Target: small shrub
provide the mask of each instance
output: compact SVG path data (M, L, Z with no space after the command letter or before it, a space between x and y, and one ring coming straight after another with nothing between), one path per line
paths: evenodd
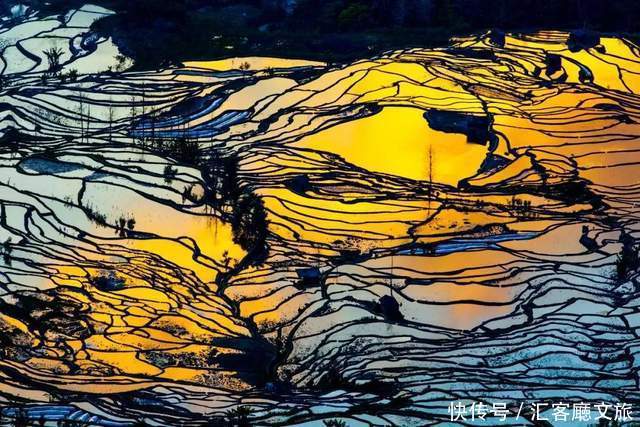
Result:
M188 186L186 186L183 190L182 195L183 203L186 199L187 200L193 201L193 197L194 197L193 193L194 185L192 184Z
M132 233L135 227L136 222L134 218L127 219L121 216L118 220L115 226L116 228L116 234L119 234L120 237L129 237Z
M12 251L11 242L11 238L9 237L4 241L2 245L2 249L3 253L10 254Z
M2 247L2 253L4 264L10 266L11 264L11 255L12 249L11 242L11 238L8 238L3 242Z
M116 65L115 69L117 72L121 72L125 70L127 65L127 57L121 54L119 54L115 56L116 61Z
M72 69L67 72L67 77L69 81L74 82L77 80L78 75L78 71L76 69Z
M178 170L170 165L166 165L164 169L164 174L163 172L164 177L164 181L169 184L174 180L177 174Z

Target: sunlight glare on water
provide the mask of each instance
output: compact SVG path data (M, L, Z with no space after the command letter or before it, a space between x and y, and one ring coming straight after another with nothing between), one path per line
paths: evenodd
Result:
M369 117L344 123L306 137L299 141L296 146L310 149L326 151L337 154L356 166L377 172L395 175L418 180L427 180L429 175L429 146L432 146L433 181L456 186L459 180L476 174L479 167L486 155L486 147L478 144L468 143L465 135L441 132L431 129L423 115L424 111L416 108L394 107L386 107L379 113Z

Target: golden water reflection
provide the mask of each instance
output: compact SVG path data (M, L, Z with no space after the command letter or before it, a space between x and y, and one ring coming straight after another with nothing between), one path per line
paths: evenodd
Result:
M483 145L467 143L466 135L442 132L431 129L423 115L424 111L416 108L396 107L385 107L381 112L372 116L337 125L306 137L297 142L295 146L311 149L332 152L342 157L348 162L371 171L396 175L417 180L429 180L429 153L432 149L431 161L433 181L456 186L459 180L474 175L485 157L487 148Z

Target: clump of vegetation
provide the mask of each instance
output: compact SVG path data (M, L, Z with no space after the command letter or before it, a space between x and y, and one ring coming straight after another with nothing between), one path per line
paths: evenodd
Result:
M77 420L65 419L63 419L58 421L58 427L84 427L88 426L88 423L83 421Z
M207 367L204 353L195 353L191 352L177 353L172 353L165 351L150 351L146 353L146 359L155 365L162 368L173 367Z
M255 256L259 256L264 255L265 248L264 243L266 239L267 229L267 222L266 211L262 201L258 196L250 192L241 195L235 204L232 218L233 240L249 253Z
M20 407L15 409L13 416L9 416L10 420L10 425L14 427L28 427L32 424L27 411L25 407Z
M233 229L233 240L249 253L257 264L266 254L266 247L265 242L267 235L267 215L261 198L251 191L249 186L240 187L238 173L239 168L237 155L230 155L221 157L214 153L213 157L201 166L202 173L207 185L205 196L205 200L222 213L228 215Z
M512 212L514 216L520 219L528 218L532 218L536 216L535 212L531 210L531 205L532 207L531 201L527 200L522 200L516 197L517 196L512 196L509 207Z
M354 28L362 28L368 24L371 20L371 7L361 2L354 2L356 3L349 4L341 11L339 13L337 17L337 22L338 26L345 29Z
M238 180L238 159L236 155L220 156L216 150L212 156L206 160L202 158L200 148L196 140L183 137L176 139L151 139L151 146L163 155L171 157L181 163L196 166L200 169L206 184L205 193L201 201L207 203L229 220L233 229L233 240L249 253L255 262L259 262L266 254L267 216L262 200L248 186L240 187ZM171 165L166 165L163 172L165 182L170 183L177 175L177 170ZM183 200L197 201L193 192L194 186L189 186L184 188L182 195ZM120 222L117 229L126 234L124 227Z
M197 165L199 162L201 153L200 152L200 148L197 141L195 140L184 137L174 140L173 156L175 156L176 160L182 163L193 165Z
M121 72L125 70L127 66L127 57L121 54L119 54L115 56L116 61L116 65L115 69L117 72Z
M7 238L3 243L1 248L3 259L5 265L11 265L11 259L12 261L11 255L12 251L11 238Z
M630 278L630 276L640 268L640 258L639 249L634 238L623 230L621 234L620 240L623 246L621 251L616 260L615 265L615 270L613 274L613 280L618 283L622 283Z
M225 250L222 255L222 264L224 265L225 269L228 269L232 259L229 255L229 251L227 250Z
M192 183L191 185L185 186L183 190L182 195L183 202L187 200L191 201L192 202L197 202L199 201L199 197L194 193L195 184Z
M78 76L78 71L75 69L71 69L66 72L68 73L61 72L59 73L59 77L62 83L64 83L68 81L70 82L74 82L77 80Z
M134 218L127 219L121 216L116 224L116 233L120 235L120 237L127 237L131 235L134 230L136 222Z
M228 411L227 410L226 417L227 421L234 427L248 427L251 425L249 421L249 416L251 415L252 411L251 407L247 406L239 406Z
M114 271L110 271L107 273L102 273L96 276L90 276L89 280L91 284L97 288L102 291L115 291L123 289L126 283L125 279L117 276L117 275Z
M150 141L151 148L157 151L164 156L173 158L178 162L184 164L194 166L199 164L201 156L200 148L197 141L183 136L183 137L172 139L160 139L160 138Z
M238 170L239 168L237 156L231 155L220 158L216 152L212 159L205 165L203 165L203 175L209 186L209 201L215 206L222 210L226 207L233 208L240 196L241 192L238 183Z
M325 427L347 427L347 423L345 421L336 419L331 419L327 420L324 420L323 423Z
M106 227L108 224L106 215L102 213L95 210L94 210L93 206L89 205L84 207L84 210L87 215L91 221L92 221L98 225L104 227Z
M168 184L170 184L177 175L178 170L171 165L166 165L163 172L164 177L164 181Z
M254 0L248 1L206 0L173 1L141 0L94 0L117 13L97 21L91 28L103 36L112 37L118 46L123 46L125 55L133 58L138 69L148 69L178 62L186 57L196 59L229 56L229 46L236 57L261 55L268 56L302 57L333 62L360 58L363 51L379 52L411 46L444 45L451 36L499 27L507 31L516 31L525 28L549 28L564 29L587 28L599 31L627 31L635 34L640 13L633 0L618 0L606 4L593 0L574 2L524 2L496 1L486 4L479 1L461 0L334 0L328 1L306 0ZM40 10L62 12L68 10L70 0L38 0ZM115 68L124 70L128 61L123 57ZM491 39L494 43L505 38L495 35Z

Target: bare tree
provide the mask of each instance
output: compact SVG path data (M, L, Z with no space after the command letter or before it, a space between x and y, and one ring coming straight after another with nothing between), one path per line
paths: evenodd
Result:
M52 47L42 52L47 58L49 65L49 71L52 72L58 71L60 67L60 59L64 51L60 48L56 47Z
M132 143L135 143L135 136L134 132L135 128L135 121L137 113L136 101L135 96L131 96L131 104L129 114L130 112L130 131L131 139Z
M108 134L109 142L112 143L113 139L113 132L114 114L114 110L112 98L110 98L109 103L107 121L108 119Z
M433 196L433 145L430 141L429 147L428 158L428 180L429 184L428 189L428 208L431 209L431 203Z
M86 124L85 134L87 144L89 141L89 134L91 122L91 103L87 103L87 107Z
M85 109L84 105L85 101L85 95L80 91L78 91L78 113L80 125L80 142L83 142L85 134L84 131L84 113Z
M3 40L0 40L0 55L2 55L7 47L10 45L9 40L5 39L1 39ZM6 81L4 76L0 74L0 91L4 89Z
M157 115L154 111L151 115L151 143L154 144L155 144L156 140L156 125Z
M146 112L145 110L146 98L146 85L144 82L142 85L142 104L141 106L142 116L144 116Z
M388 282L389 290L389 295L393 297L394 285L393 281L394 269L394 257L393 253L391 253L390 262L390 267L389 284Z
M142 87L141 112L141 115L144 125L141 129L141 139L144 146L148 141L147 140L146 121L145 117L146 115L145 104L146 106L146 86L143 82Z

